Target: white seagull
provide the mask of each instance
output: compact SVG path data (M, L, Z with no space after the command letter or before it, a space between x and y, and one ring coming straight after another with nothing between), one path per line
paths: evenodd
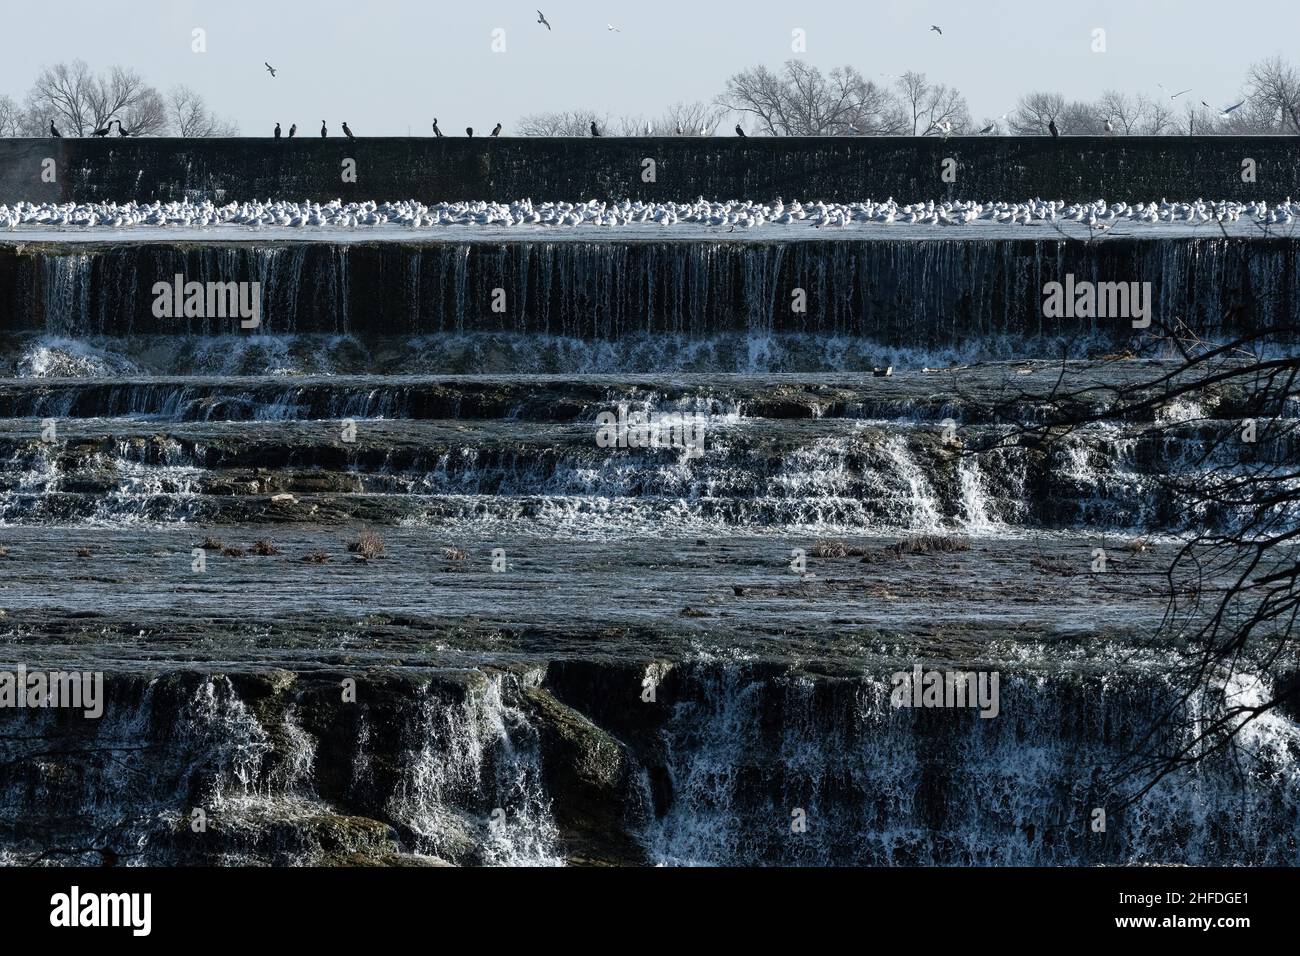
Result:
M611 32L621 32L621 29L611 24L607 24L607 30Z

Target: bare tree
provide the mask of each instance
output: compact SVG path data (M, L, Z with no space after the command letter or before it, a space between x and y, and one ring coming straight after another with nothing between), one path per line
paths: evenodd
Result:
M91 102L95 80L88 65L84 61L76 60L71 63L60 63L42 70L28 96L28 108L62 125L65 135L85 135L94 130L93 109Z
M641 115L623 115L614 120L611 129L617 132L618 136L632 137L646 135L647 120Z
M715 100L723 109L753 117L757 131L771 135L820 136L826 135L899 133L905 130L896 99L890 92L865 79L852 67L835 68L828 76L815 67L792 59L785 64L780 75L761 65L741 72L728 79L726 91Z
M1277 114L1270 104L1258 98L1254 98L1244 94L1246 103L1229 114L1219 113L1216 132L1223 135L1251 135L1277 133L1279 129Z
M1016 108L1008 118L1008 124L1012 133L1019 135L1041 135L1048 133L1049 123L1060 117L1066 106L1064 97L1059 93L1033 92L1021 97Z
M654 121L655 131L662 135L697 136L712 132L722 120L723 112L716 107L699 101L689 103L677 102L669 107L660 119Z
M1191 135L1201 134L1205 135L1213 132L1213 115L1210 110L1198 102L1190 100L1184 104L1183 113L1178 125L1178 131Z
M1110 120L1116 132L1126 135L1132 135L1140 132L1142 124L1148 117L1150 101L1140 96L1131 96L1125 93L1112 89L1104 91L1097 105L1097 111L1104 120Z
M211 112L202 96L185 85L177 85L169 91L167 102L168 114L172 131L179 137L227 137L237 135L238 129L234 121L220 119Z
M910 71L901 76L896 83L899 99L911 128L912 135L925 135L935 132L965 132L970 126L970 116L966 102L959 92L942 84L933 84L928 81L926 74Z
M112 67L107 75L98 76L91 85L89 96L93 126L98 129L113 119L126 120L127 127L138 136L159 133L165 128L165 116L161 98L155 89L145 83L137 72L120 67Z
M1075 135L1099 135L1105 132L1105 120L1096 104L1083 101L1069 101L1063 108L1057 118L1057 124L1060 132Z
M579 109L570 111L533 113L523 116L517 125L519 134L525 136L552 137L579 137L590 136L590 123L595 122L602 131L610 124L608 114L588 109Z
M50 119L58 121L66 135L84 136L107 125L110 120L119 119L134 135L151 135L162 131L166 125L166 111L161 95L134 71L114 66L106 74L95 75L84 61L76 60L71 63L60 63L42 70L28 96L28 109L43 117L42 126Z
M1153 100L1146 100L1146 122L1144 132L1149 135L1164 135L1177 131L1177 122L1175 118L1173 106L1163 98ZM1139 99L1146 98L1139 95Z
M1247 75L1248 91L1252 104L1256 106L1261 116L1267 116L1278 132L1287 131L1300 132L1300 73L1278 56L1251 65Z
M761 129L771 135L788 134L785 112L785 94L782 81L779 76L763 64L736 74L728 79L725 92L717 97L717 103L725 109L753 115Z
M166 101L155 88L149 87L141 91L118 113L117 118L121 124L131 135L138 136L163 135L167 131L168 122Z
M7 95L0 95L0 137L14 137L19 136L23 123L22 111L16 102Z

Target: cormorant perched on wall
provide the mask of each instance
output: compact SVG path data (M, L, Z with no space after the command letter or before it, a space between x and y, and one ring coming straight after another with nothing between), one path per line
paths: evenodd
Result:
M1059 138L1059 131L1053 119L1049 120L1049 129L1050 133L1053 138Z
M735 131L738 137L742 138L746 138L746 134L741 126L738 123L735 128Z
M124 128L119 119L117 122L118 129L118 133L120 137L129 137L135 135Z
M597 126L596 122L592 120L590 126L591 137L600 137L601 135Z
M353 140L355 138L347 123L344 121L342 125L343 131L349 140Z
M492 138L498 137L502 129L502 124L499 122L494 128L491 134Z
M281 138L281 126L278 121L275 126L274 133L274 138L278 139Z
M473 127L466 127L466 133L468 137L472 138L474 134L473 133Z
M289 130L288 138L294 138L296 134L296 128L297 130L296 124L292 124Z
M326 124L323 119L320 134L321 138L326 138L328 134Z
M51 120L49 130L50 128L50 135L55 138L62 138L62 135L55 125L53 120Z
M436 138L443 138L443 134L439 128L437 117L433 121L432 128Z
M106 126L95 130L93 134L95 137L104 138L111 132L113 125L117 120L109 120Z

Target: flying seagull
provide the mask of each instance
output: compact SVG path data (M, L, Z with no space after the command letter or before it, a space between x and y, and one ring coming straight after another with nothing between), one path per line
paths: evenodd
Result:
M1246 103L1246 99L1234 105L1228 107L1222 110L1222 115L1227 115L1233 112Z
M1187 88L1176 93L1170 94L1169 97L1171 101L1184 94L1191 92L1192 88ZM1163 86L1163 84L1158 83L1159 88L1168 94L1169 93L1168 89Z
M264 65L266 69L270 72L273 78L276 76L277 71L268 63L264 61Z
M621 32L621 29L611 24L607 24L607 30L611 32Z
M943 32L938 25L932 25L930 29L933 32L935 32L942 36Z
M538 10L538 23L547 27L548 31L552 29L549 23L542 12L543 11Z

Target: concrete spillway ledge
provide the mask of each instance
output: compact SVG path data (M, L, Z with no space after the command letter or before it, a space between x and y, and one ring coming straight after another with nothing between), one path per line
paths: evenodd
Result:
M473 199L556 201L582 196L655 200L807 198L846 202L870 195L900 199L986 199L992 196L1042 196L1074 201L1144 201L1165 196L1277 201L1300 194L1300 140L1295 137L1017 137L705 138L501 139L433 138L294 139L0 139L0 201L177 200L190 196L227 201L253 196L291 196L301 199L383 200L408 195L425 202Z
M434 244L537 242L551 243L630 242L774 242L953 241L1007 240L1051 242L1060 240L1110 242L1125 239L1217 239L1226 236L1236 239L1285 239L1300 235L1300 226L1261 227L1253 221L1240 220L1229 223L1147 223L1121 222L1102 232L1076 222L1037 222L1026 226L983 223L954 226L864 223L819 227L809 222L732 229L698 224L553 227L532 225L502 226L446 226L411 228L393 224L345 229L333 227L255 227L228 225L203 228L179 226L95 227L22 227L0 234L0 246L112 246L136 243L199 243L203 244L322 243L352 244L383 243Z

